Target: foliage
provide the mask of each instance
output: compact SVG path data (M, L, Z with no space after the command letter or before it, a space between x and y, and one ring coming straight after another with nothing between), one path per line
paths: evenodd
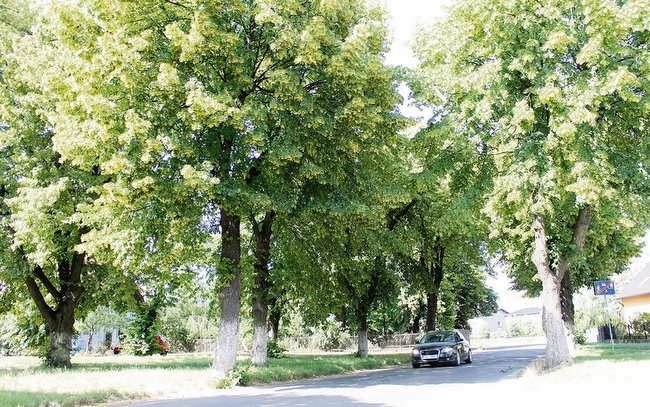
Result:
M279 345L277 341L270 340L268 343L267 350L267 357L269 358L276 359L286 357L286 355L287 349Z
M494 164L493 186L485 212L491 219L491 238L497 239L512 274L526 279L527 288L535 277L543 280L545 293L545 332L549 338L546 361L553 365L569 359L568 344L563 344L562 325L558 298L551 298L566 272L575 273L579 284L585 284L586 277L624 269L611 265L624 264L637 252L636 239L647 229L650 181L647 169L650 146L648 135L648 111L650 92L648 46L650 3L641 1L584 0L580 1L487 0L471 1L456 2L445 21L422 33L416 49L422 61L417 92L430 103L440 105L453 131L472 141L476 149L487 152ZM533 249L536 256L536 277L531 274Z
M635 335L639 335L639 336L643 335L647 338L650 334L650 313L645 312L637 315L635 317L631 322L632 327Z
M543 335L542 327L540 319L532 320L527 318L517 317L512 317L507 320L506 329L507 335L511 337L534 337Z
M0 314L0 354L9 355L40 354L44 353L47 343L47 333L46 328L40 317L33 308L27 303L24 308L22 314L17 311Z
M160 318L160 331L168 338L172 352L194 352L197 339L213 339L217 337L218 333L218 326L215 324L216 314L207 301L200 294L191 296L183 296L176 302L172 305L165 308Z
M352 341L348 332L342 328L342 323L336 319L332 314L325 321L316 328L314 330L311 336L311 340L310 347L323 350L337 350L346 349L352 345Z

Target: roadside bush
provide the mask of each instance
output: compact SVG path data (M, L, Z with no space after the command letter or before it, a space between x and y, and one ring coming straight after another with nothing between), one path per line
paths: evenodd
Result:
M642 313L636 316L632 322L632 326L634 330L635 335L650 335L650 313Z
M174 305L166 308L160 318L160 330L169 340L172 352L192 352L196 350L196 343L198 339L212 339L218 337L218 326L214 321L218 319L212 314L209 303L195 303L193 299L189 299L185 298L178 302Z
M516 318L511 318L507 323L507 331L509 336L514 337L531 337L544 335L541 324L541 320L539 321L528 320Z
M267 345L267 357L276 359L286 357L285 353L287 352L287 349L279 345L278 342L274 340L270 340Z
M8 313L0 316L0 355L35 355L46 354L49 342L49 338L46 327L43 323L33 323L34 320L38 321L38 318L31 313L22 317L12 313Z
M342 324L336 320L334 316L330 316L321 326L314 331L310 341L310 347L327 351L337 349L346 349L352 345L352 340L350 335L342 328Z

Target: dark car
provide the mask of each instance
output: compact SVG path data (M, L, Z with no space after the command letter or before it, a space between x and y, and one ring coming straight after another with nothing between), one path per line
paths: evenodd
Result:
M461 362L472 363L472 356L470 344L458 330L451 331L429 331L421 338L412 350L412 367L417 368L425 364L452 364L458 366Z

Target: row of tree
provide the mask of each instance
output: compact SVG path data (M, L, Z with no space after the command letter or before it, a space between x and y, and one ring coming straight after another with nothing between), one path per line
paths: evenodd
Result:
M54 366L70 365L68 349L76 316L116 295L153 319L164 298L205 270L212 276L220 314L215 374L226 377L234 367L242 303L242 284L250 287L254 334L253 362L266 363L267 325L276 333L284 303L297 301L303 314L318 321L336 313L359 332L359 356L367 356L368 316L405 288L427 300L414 315L426 315L426 329L435 329L439 303L455 311L453 325L462 327L470 317L494 309L494 295L482 285L489 253L500 254L520 288L543 291L548 366L570 360L571 292L596 277L621 270L638 249L635 239L647 228L647 160L649 4L642 1L512 1L508 5L496 0L460 1L446 19L421 32L416 48L422 65L408 74L384 65L388 31L384 12L359 0L290 2L239 0L123 1L83 0L26 8L19 0L0 7L0 80L2 104L0 134L2 256L0 280L0 297L6 306L29 294L51 333L47 362ZM434 117L414 136L403 135L410 123L398 113L397 84L408 78L418 100L436 107Z

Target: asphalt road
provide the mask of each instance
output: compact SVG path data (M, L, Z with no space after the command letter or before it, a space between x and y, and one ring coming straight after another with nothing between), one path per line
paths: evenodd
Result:
M309 380L271 386L238 388L222 391L215 397L179 399L130 403L129 407L196 407L301 406L319 407L330 406L375 406L380 407L415 405L446 402L473 400L472 405L476 402L487 401L486 397L498 398L508 381L513 380L519 372L536 358L543 355L545 344L527 345L489 348L483 351L473 351L474 363L458 366L422 367L416 370L409 366Z

